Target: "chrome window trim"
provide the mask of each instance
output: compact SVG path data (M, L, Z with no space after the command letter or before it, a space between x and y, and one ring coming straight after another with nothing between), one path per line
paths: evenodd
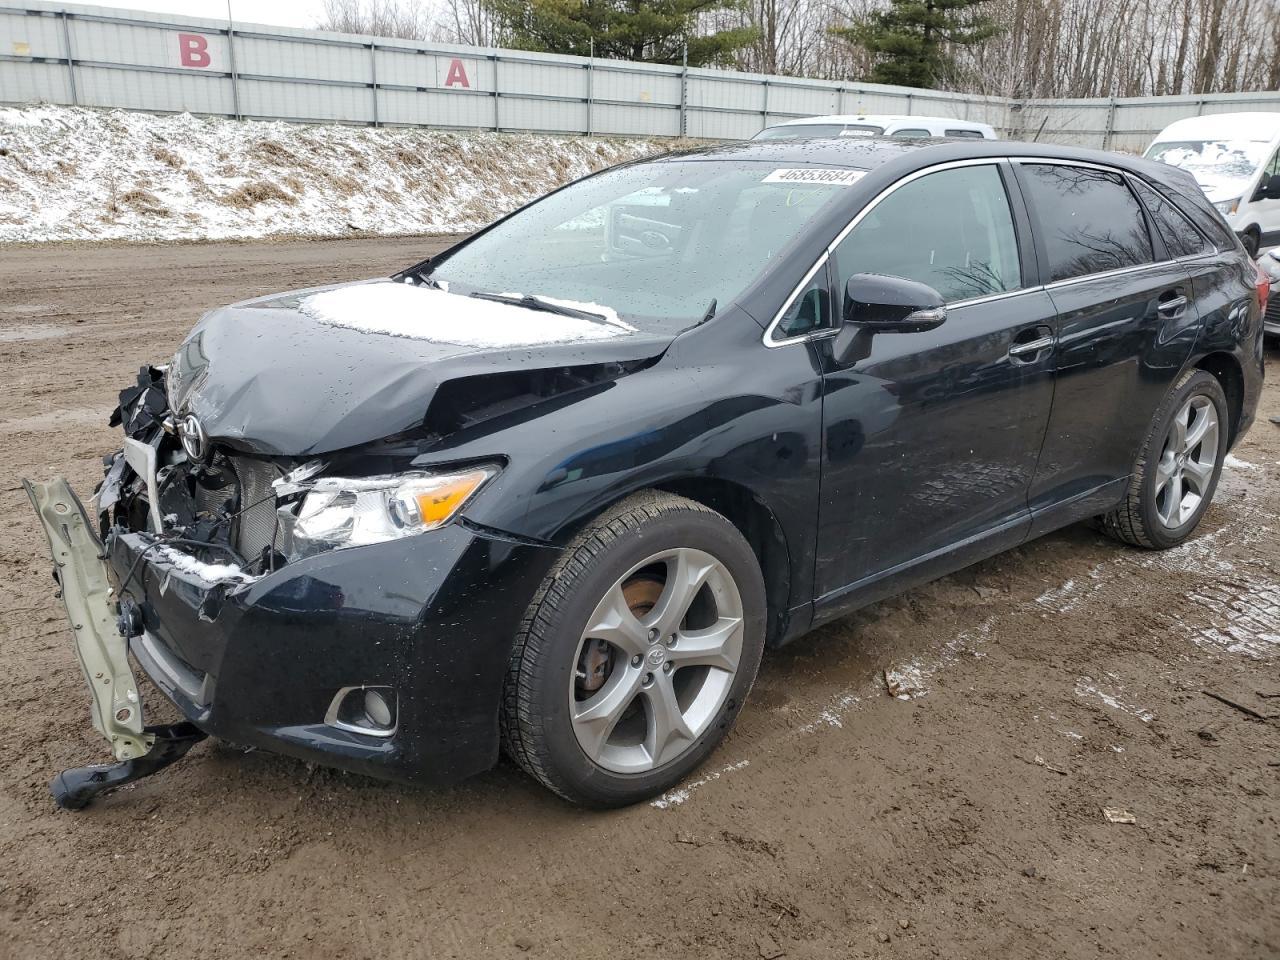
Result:
M1044 285L1038 285L1031 287L1024 287L1009 291L957 301L946 305L948 309L955 309L988 303L1034 293L1042 293L1046 290Z
M1176 262L1172 260L1150 262L1127 267L1112 269L1051 282L1044 285L1044 289L1049 290L1057 289L1103 278L1115 277L1143 272L1156 267L1163 267Z
M923 177L946 170L974 166L999 166L1009 161L1008 157L982 157L939 163L908 174L887 187L860 210L829 244L815 263L791 292L764 331L762 338L763 345L771 349L832 335L840 327L833 327L820 331L798 335L779 340L773 340L772 335L782 318L812 279L817 270L827 262L834 250L861 221L884 200L903 186ZM1016 290L991 295L991 299L1017 293L1029 292L1029 288L1020 287ZM971 301L955 301L947 306L958 306Z

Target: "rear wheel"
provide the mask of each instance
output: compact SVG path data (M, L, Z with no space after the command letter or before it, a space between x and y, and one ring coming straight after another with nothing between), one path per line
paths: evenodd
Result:
M723 517L700 504L669 494L649 493L630 498L600 518L575 540L534 598L515 644L506 682L502 720L505 750L532 776L570 801L599 806L618 806L642 800L674 785L704 760L726 734L753 683L764 647L764 584L753 552L741 534Z
M1123 542L1153 549L1166 549L1182 543L1193 532L1211 502L1227 450L1229 423L1226 398L1218 379L1202 370L1184 372L1162 403L1136 463L1126 499L1118 509L1100 518L1103 530Z

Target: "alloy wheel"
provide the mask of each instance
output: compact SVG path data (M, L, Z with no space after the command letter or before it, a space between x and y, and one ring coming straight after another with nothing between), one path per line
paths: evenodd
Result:
M651 556L620 577L597 604L579 641L569 693L571 723L580 747L593 763L614 773L644 773L670 762L685 753L711 725L727 698L739 666L743 640L743 605L739 589L725 565L708 553L690 548L676 548Z
M1155 484L1156 514L1166 528L1175 529L1189 521L1205 499L1217 465L1219 437L1219 418L1213 402L1201 393L1188 398L1174 417L1156 468Z

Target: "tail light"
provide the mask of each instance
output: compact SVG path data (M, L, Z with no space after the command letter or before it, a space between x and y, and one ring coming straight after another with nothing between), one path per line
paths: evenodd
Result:
M1255 263L1255 267L1257 272L1256 285L1259 298L1260 306L1261 311L1265 313L1269 299L1270 289L1272 281L1270 277L1259 264Z

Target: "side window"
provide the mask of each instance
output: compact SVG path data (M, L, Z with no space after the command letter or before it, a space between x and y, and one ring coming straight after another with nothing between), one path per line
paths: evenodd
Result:
M1271 176L1280 173L1280 150L1278 150L1271 160L1266 169L1266 175Z
M868 273L895 276L922 282L936 289L948 303L1018 289L1022 284L1017 243L1009 204L998 167L986 164L942 170L911 181L893 192L869 212L834 250L839 290L853 274Z
M1051 282L1153 262L1154 255L1142 209L1120 174L1095 168L1050 164L1027 164L1022 166L1029 201L1036 211L1048 254Z
M921 128L903 128L895 131L890 134L891 137L908 139L927 138L933 135L929 130Z
M950 138L973 139L984 139L982 131L966 129L946 129L945 136Z
M831 326L827 272L825 267L819 269L801 294L795 298L774 327L771 336L771 340L778 341L807 334Z
M1212 247L1201 235L1184 215L1174 207L1172 203L1156 190L1144 183L1135 179L1130 181L1149 212L1172 257L1179 258L1211 251Z

